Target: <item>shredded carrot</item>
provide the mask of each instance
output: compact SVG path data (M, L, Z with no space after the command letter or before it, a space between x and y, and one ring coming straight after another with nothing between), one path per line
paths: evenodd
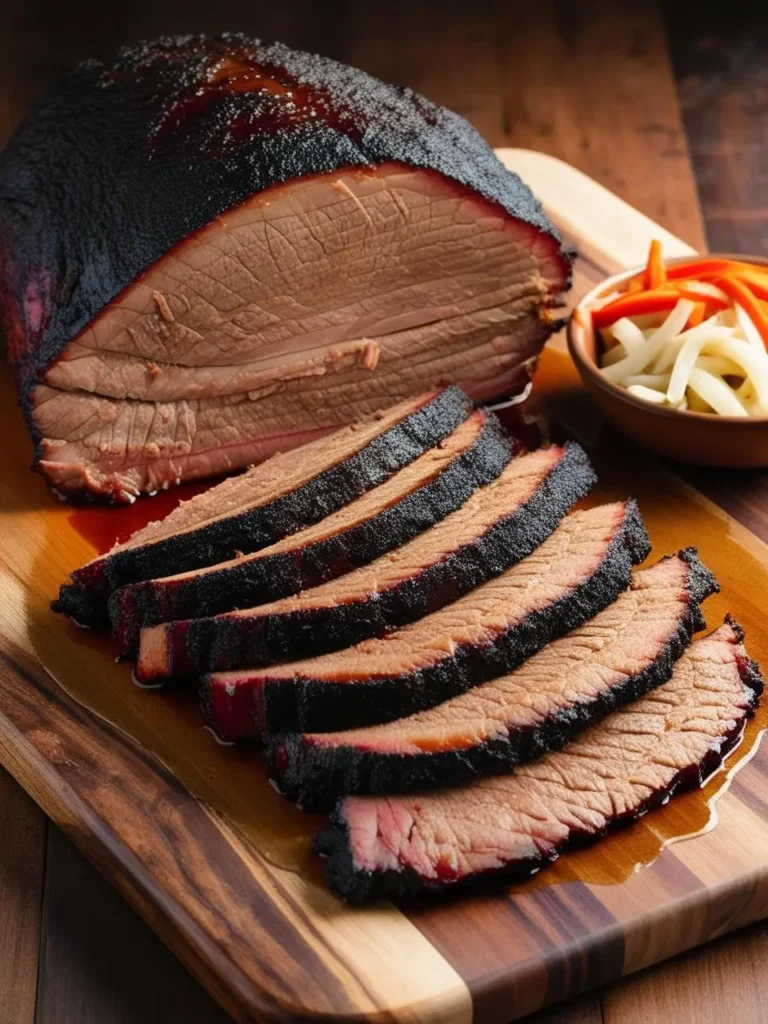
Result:
M666 272L662 256L662 243L657 239L653 239L650 245L649 253L644 278L644 282L646 290L655 290L666 281Z
M767 348L768 348L768 317L766 317L760 304L751 290L737 275L725 275L715 280L716 286L722 289L732 300L743 308L754 324Z
M768 267L732 259L697 257L667 268L663 262L661 241L654 239L651 243L645 269L626 283L624 293L592 312L592 321L595 329L605 329L623 317L632 318L666 312L674 308L680 299L688 299L696 304L689 317L688 326L694 326L715 313L728 308L731 304L715 296L706 295L689 287L688 283L696 280L712 283L743 308L756 326L768 350Z
M592 312L593 326L598 329L610 326L622 317L633 317L668 311L674 308L680 298L675 292L657 289L652 291L646 291L619 297L607 305Z
M685 298L700 304L704 304L709 315L728 308L729 304L715 296L705 295L693 289L686 288L684 282L679 284L675 283L673 286L674 293L681 298Z
M765 274L757 274L753 271L746 269L736 272L732 275L743 282L757 298L765 300L768 299L768 267Z
M678 280L684 278L706 280L711 279L712 275L720 275L747 270L765 274L768 268L735 260L710 258L697 258L670 266L666 268L667 280Z
M703 322L706 316L707 308L704 302L697 302L688 318L686 327L691 328L697 326Z

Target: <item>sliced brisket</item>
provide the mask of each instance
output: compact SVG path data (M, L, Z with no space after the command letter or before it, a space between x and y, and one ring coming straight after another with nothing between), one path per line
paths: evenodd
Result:
M291 598L225 615L177 621L142 631L137 677L144 682L179 675L251 666L338 649L415 620L456 599L531 553L548 537L571 507L594 483L594 475L583 451L576 445L544 449L513 460L494 481L476 491L461 507L428 531L363 568ZM390 548L406 539L402 529L385 526L373 544L366 543L365 550ZM301 572L304 554L276 582ZM302 586L312 585L303 573ZM259 554L268 563L267 549ZM450 476L447 469L437 483ZM262 584L257 594L267 592Z
M694 642L677 663L671 679L642 700L618 710L564 749L518 768L514 775L481 780L457 789L402 797L348 797L337 806L330 831L318 839L317 849L328 856L327 875L332 888L355 904L384 895L406 895L420 891L453 887L486 876L520 877L547 865L572 843L601 837L610 826L634 820L681 788L697 786L717 767L736 741L764 686L757 666L746 657L739 628L729 622L704 639Z
M571 514L533 554L456 602L382 638L367 640L340 652L260 670L254 669L211 674L204 680L202 698L209 723L222 738L243 738L281 731L328 731L387 721L436 704L513 668L553 639L578 626L616 598L629 584L631 565L643 560L650 548L635 502L627 501Z
M356 731L278 736L269 749L273 775L283 793L305 807L329 807L343 794L403 792L423 787L456 785L480 775L509 773L517 764L562 746L584 727L667 680L695 631L704 627L699 603L718 588L713 576L702 566L692 548L633 575L631 585L615 602L577 629L548 645L509 675L490 681L438 706L405 719Z
M337 577L371 561L412 538L461 506L477 489L495 479L509 461L515 446L494 415L478 410L443 441L384 482L334 514L255 553L191 572L133 584L118 590L110 599L110 616L123 655L134 653L142 625L208 616L283 598Z
M530 192L463 119L407 89L390 86L334 61L235 35L166 37L122 49L108 61L87 60L31 110L0 156L0 321L35 444L35 463L63 494L87 491L123 500L185 479L245 466L370 414L379 407L445 383L460 383L477 400L522 389L528 366L558 322L550 311L569 282L570 258Z
M471 402L454 386L437 393L431 392L401 403L319 441L275 457L241 475L225 481L180 506L165 519L148 525L128 540L74 572L52 607L84 625L102 627L109 623L106 602L112 591L123 585L167 574L169 565L179 572L211 565L266 546L333 513L388 478L448 436L470 414Z

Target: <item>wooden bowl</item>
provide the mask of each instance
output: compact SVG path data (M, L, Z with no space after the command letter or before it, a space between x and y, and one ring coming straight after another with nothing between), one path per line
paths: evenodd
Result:
M768 466L768 416L741 418L674 409L652 405L632 396L623 388L606 379L597 367L597 339L586 309L600 297L614 290L643 269L639 267L610 277L581 299L569 320L567 331L568 348L585 386L601 408L608 420L638 444L670 459L698 465L723 468L755 468ZM714 253L707 256L747 260L768 266L767 258ZM666 260L666 265L671 266L690 259L685 257Z

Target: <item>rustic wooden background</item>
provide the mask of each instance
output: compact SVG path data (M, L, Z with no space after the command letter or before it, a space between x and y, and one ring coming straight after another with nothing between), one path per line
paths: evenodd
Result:
M236 29L326 53L420 90L468 117L493 145L537 148L573 163L694 246L757 253L768 252L768 15L737 4L724 8L690 2L620 4L611 0L538 0L534 4L503 0L305 0L216 0L133 0L116 6L99 0L6 0L0 7L0 143L13 129L29 104L75 60L104 53L122 41L160 33ZM224 1024L225 1016L164 947L5 773L0 770L0 1024ZM590 1024L768 1022L768 925L758 925L573 1003L530 1018L531 1024ZM768 540L768 474L731 475L697 472L689 477L764 540Z

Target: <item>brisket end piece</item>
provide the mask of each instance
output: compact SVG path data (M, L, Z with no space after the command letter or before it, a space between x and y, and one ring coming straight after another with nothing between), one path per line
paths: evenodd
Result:
M254 551L321 520L375 487L448 436L471 414L471 401L459 388L451 387L405 401L319 441L275 457L241 475L225 481L179 506L164 520L149 524L126 541L72 573L52 607L84 626L106 628L109 624L106 602L112 591L127 584L164 575L171 566L177 571L193 570Z
M513 673L491 681L424 712L380 726L345 732L288 735L272 739L269 751L271 773L282 793L306 808L327 808L343 795L355 793L382 794L461 784L478 776L509 773L520 763L561 747L583 729L624 704L636 700L669 678L675 663L687 647L694 632L704 627L699 603L718 589L715 580L691 548L634 574L631 585L612 605L530 658Z
M609 828L636 820L680 789L697 787L716 769L736 743L764 688L758 666L746 656L739 627L730 620L707 637L694 642L676 664L672 678L646 697L615 712L564 748L518 768L514 775L484 779L456 789L402 797L347 797L335 809L330 830L316 839L316 850L328 857L327 874L330 886L349 902L360 903L384 896L406 896L425 891L451 889L484 879L524 877L549 864L571 846L602 837Z
M222 738L237 739L284 731L329 731L389 721L436 704L512 669L555 638L576 627L613 601L629 584L632 565L644 560L649 550L647 536L635 502L627 501L575 513L567 517L544 544L524 560L447 607L381 638L364 641L343 651L304 661L266 668L209 674L203 682L202 703L209 724Z
M375 544L366 544L366 551L387 546L388 554L359 570L288 599L211 618L176 621L142 632L137 675L143 683L175 676L253 666L337 650L413 621L457 599L534 551L553 531L575 502L586 494L596 478L581 447L571 444L521 455L507 465L496 479L475 491L460 508L408 543L402 529L388 521L399 518L398 508L391 510ZM451 471L447 469L436 483L441 490ZM303 559L293 563L299 572ZM348 557L347 564L362 561ZM441 510L451 503L440 501Z
M207 630L213 615L281 599L335 578L373 560L413 538L460 507L479 488L498 477L514 453L515 444L493 414L478 410L449 436L374 489L320 522L255 553L199 570L121 587L110 599L110 617L124 657L135 652L141 626L176 620L193 620L176 627L187 635L190 651L214 653L215 631ZM176 660L182 674L206 671L214 665L183 664ZM140 680L148 677L141 658L137 669ZM234 638L223 637L225 650L234 647ZM232 666L250 663L234 660Z

